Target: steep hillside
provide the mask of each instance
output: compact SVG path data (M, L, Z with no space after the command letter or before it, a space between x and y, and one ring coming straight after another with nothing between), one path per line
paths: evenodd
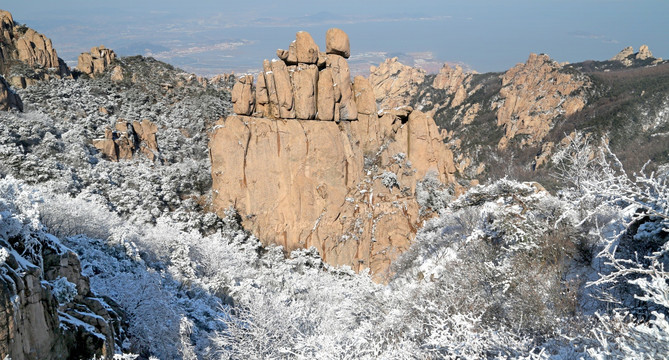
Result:
M667 75L669 63L653 57L647 47L642 47L642 51L635 53L628 49L626 53L607 61L590 61L574 64L559 64L545 55L531 55L527 61L506 72L485 74L467 73L445 66L439 74L427 76L420 85L413 85L415 95L409 104L433 115L440 128L447 130L455 155L459 178L484 180L509 176L525 180L537 180L552 188L557 185L551 175L551 155L563 148L578 133L587 134L598 142L603 136L628 169L637 170L649 159L658 164L666 163L666 130L669 93Z

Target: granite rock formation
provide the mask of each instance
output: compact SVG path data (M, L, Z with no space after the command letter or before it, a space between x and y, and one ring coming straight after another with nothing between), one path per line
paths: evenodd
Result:
M424 71L401 63L396 58L387 59L378 66L371 66L369 81L373 87L376 98L377 106L380 110L387 110L409 105L413 97L418 93L419 85L423 83L426 75Z
M58 242L47 240L42 246L41 253L37 255L40 265L34 265L35 259L22 256L15 250L14 246L22 247L23 240L14 238L11 243L0 238L1 250L6 256L0 264L0 334L0 357L21 360L84 358L112 359L114 354L117 341L120 342L121 326L121 318L105 301L91 292L88 278L82 275L78 257ZM60 284L67 284L72 287L72 291L58 291L59 295L53 289Z
M63 60L59 58L56 51L53 47L50 39L30 28L14 23L12 15L8 11L0 10L0 72L13 87L24 88L38 81L69 76L70 72Z
M249 97L248 76L239 80L233 92L237 115L218 120L210 140L210 148L215 208L221 216L228 207L235 207L242 217L244 226L266 243L283 245L286 251L315 246L325 261L335 265L348 265L356 271L369 268L377 279L384 280L391 262L408 247L425 217L414 195L417 183L430 172L444 183L453 182L455 169L452 152L444 142L444 135L430 116L405 105L378 113L374 86L368 79L358 75L352 84L346 58L349 54L348 37L339 30L332 30L327 37L327 54L319 53L321 58L295 56L297 63L293 65L291 50L278 50L281 60L264 63L264 71L259 75L254 96ZM301 54L305 42L312 55L316 49L304 33L299 33L294 48ZM247 98L256 99L255 113L250 117L246 103Z
M288 50L277 49L279 59L263 61L263 71L258 74L254 87L253 75L240 76L232 91L233 111L239 115L249 115L279 119L293 119L334 121L347 120L357 120L358 114L350 77L350 69L346 59L350 54L350 47L347 35L341 29L330 29L326 38L326 53L321 52L309 33L301 31L296 34L296 40L291 43Z
M93 146L103 153L111 161L127 160L132 159L133 155L138 151L152 161L156 159L158 155L158 148L156 139L156 135L158 128L154 123L146 119L140 122L134 121L131 123L121 119L116 122L114 131L108 127L105 131L104 138L92 140Z
M510 140L520 135L524 135L520 145L536 145L544 138L552 127L554 120L559 116L569 116L582 109L586 103L585 95L581 91L586 84L586 80L561 71L561 66L547 55L530 54L526 63L517 65L502 76L502 87L499 93L500 99L494 106L497 110L497 125L503 127L505 132L498 144L499 149L507 148Z
M81 53L78 58L78 62L77 69L82 72L90 76L95 76L96 74L100 74L106 71L114 62L116 58L116 55L113 50L105 48L105 45L91 48L90 53ZM118 70L115 75L117 82L119 80ZM122 78L122 71L120 77Z

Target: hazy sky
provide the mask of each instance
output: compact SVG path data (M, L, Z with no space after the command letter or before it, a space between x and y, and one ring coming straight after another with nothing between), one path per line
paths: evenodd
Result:
M104 2L76 0L23 0L3 7L13 13L15 19L51 37L59 55L73 65L77 55L93 46L104 44L122 54L149 53L160 59L199 73L212 73L258 67L263 58L273 58L276 48L286 48L297 30L309 31L320 46L324 48L324 34L328 27L340 27L350 35L352 55L361 56L382 51L388 56L402 53L431 52L439 61L462 62L481 72L504 70L526 59L530 52L547 53L556 60L575 62L589 59L602 60L610 58L626 46L648 44L655 57L669 57L669 0L632 1L612 0L487 0L395 1L391 0L285 1L252 0L234 1L117 0Z

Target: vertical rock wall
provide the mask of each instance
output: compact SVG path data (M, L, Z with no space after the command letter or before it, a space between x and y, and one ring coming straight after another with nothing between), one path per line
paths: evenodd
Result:
M254 96L247 86L249 77L242 77L233 92L236 115L220 120L215 126L210 143L215 208L221 216L226 208L235 207L242 217L244 226L266 243L283 245L286 251L312 246L316 247L324 260L334 265L348 265L355 270L370 269L378 280L384 280L393 260L409 247L413 237L424 219L414 195L417 182L431 172L445 183L453 181L453 154L444 143L444 136L431 117L405 106L378 115L373 85L366 78L358 76L352 84L346 57L350 55L348 36L336 28L327 32L327 53L320 52L308 33L300 32L288 50L277 50L280 60L264 61L264 71L259 75ZM255 99L255 110L251 111L245 99Z

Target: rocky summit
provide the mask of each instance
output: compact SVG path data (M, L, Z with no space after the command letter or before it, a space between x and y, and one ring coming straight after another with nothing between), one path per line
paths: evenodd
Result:
M422 213L414 194L418 183L429 175L447 184L454 180L453 156L433 118L407 106L379 112L374 87L366 77L358 76L351 82L347 62L348 36L338 28L327 32L327 53L322 55L320 68L316 55L319 50L307 32L299 32L292 48L314 56L296 56L297 61L265 61L265 71L259 74L253 97L253 75L242 76L231 92L236 114L218 122L210 141L214 197L214 206L220 215L230 207L236 208L242 216L244 225L265 242L283 245L286 251L314 246L326 262L336 265L347 265L356 270L368 268L380 279L386 278L391 262L409 247L411 239L427 215ZM256 111L252 111L254 97L257 102Z

